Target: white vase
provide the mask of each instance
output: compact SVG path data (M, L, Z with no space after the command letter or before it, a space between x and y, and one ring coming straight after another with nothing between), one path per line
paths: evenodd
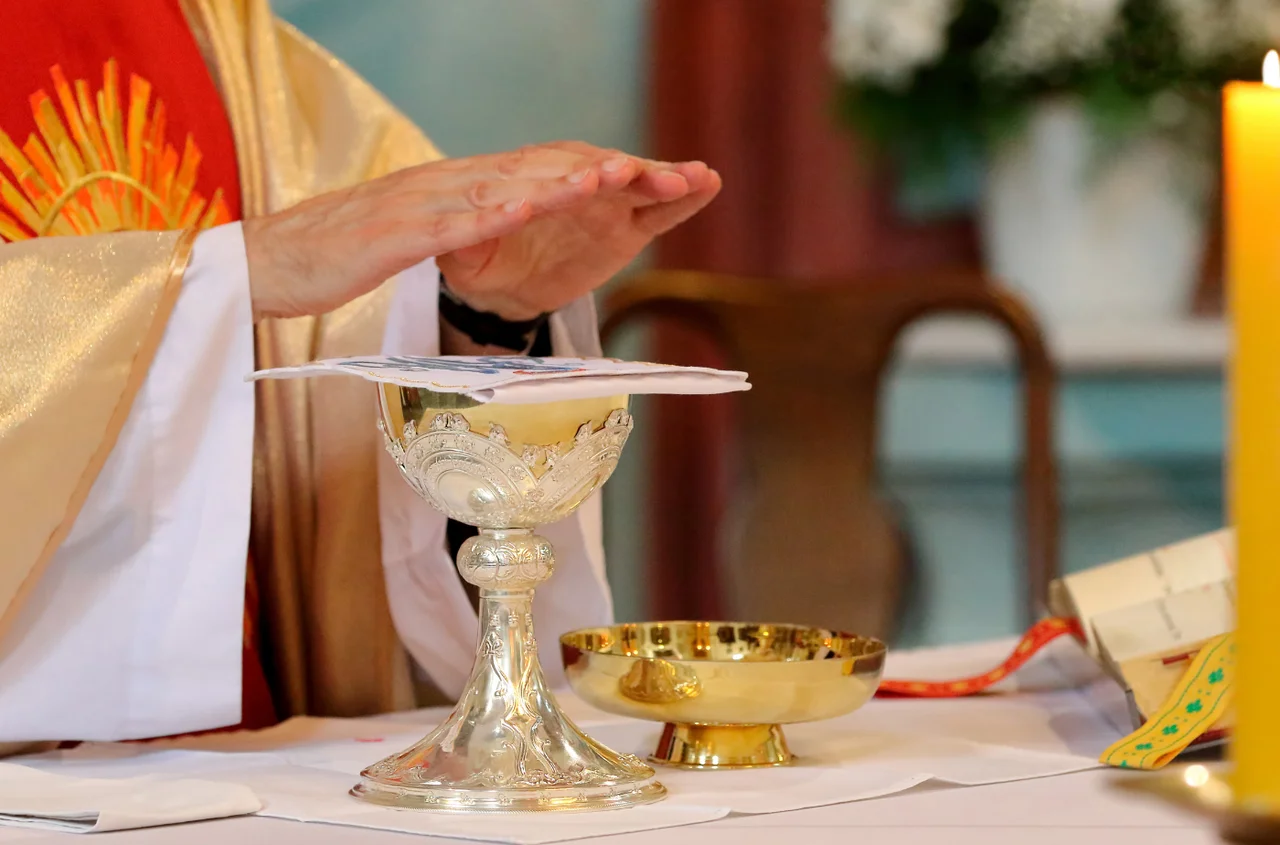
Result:
M1184 148L1152 134L1138 134L1108 146L1099 143L1087 116L1075 101L1058 98L1037 105L1020 135L1001 144L989 162L979 222L988 271L1004 284L1025 294L1047 325L1103 321L1134 323L1170 322L1187 316L1201 266L1207 225L1208 167Z

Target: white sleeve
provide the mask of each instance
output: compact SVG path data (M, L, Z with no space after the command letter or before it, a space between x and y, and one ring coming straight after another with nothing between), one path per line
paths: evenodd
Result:
M69 534L22 610L0 656L0 741L47 740L116 740L152 737L235 724L240 718L244 597L250 506L255 392L243 379L254 364L253 328L243 239L238 223L201 233L161 344L120 435Z
M414 493L402 479L389 456L379 461L379 497L383 563L391 612L401 639L418 665L442 692L455 698L462 690L472 665L478 631L478 621L455 570L446 539L446 518ZM543 638L544 671L552 686L564 685L564 672L552 639L573 628L610 624L612 617L612 603L604 567L599 494L584 503L573 517L539 530L555 545L556 572L535 594L534 613L539 636ZM383 354L439 355L438 310L439 274L433 262L425 262L399 276L384 340ZM551 326L554 351L559 355L600 355L594 306L586 297L553 316Z

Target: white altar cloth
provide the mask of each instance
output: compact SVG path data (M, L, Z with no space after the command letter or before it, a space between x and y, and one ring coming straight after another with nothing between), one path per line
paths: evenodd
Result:
M931 842L999 844L1005 842L1084 843L1104 845L1160 836L1162 845L1217 842L1212 830L1171 810L1122 795L1108 786L1118 773L1097 769L1074 774L967 788L926 785L889 797L764 815L731 813L695 824L594 839L606 843L735 843L772 843L783 837L809 843L892 842L896 845ZM1066 656L1034 662L1009 694L961 700L912 701L878 700L852 717L862 731L992 742L1031 752L1094 756L1126 729L1122 702L1105 681L1064 689L1067 678L1083 670ZM301 824L256 817L110 834L118 845L223 842L323 843L427 845L458 840L327 825ZM889 667L893 676L952 676L998 663L1011 644L1004 642L897 655ZM18 830L0 830L0 845L48 845L66 835ZM377 721L389 731L421 719L420 714L402 714ZM584 726L602 726L602 718L575 702L573 708Z

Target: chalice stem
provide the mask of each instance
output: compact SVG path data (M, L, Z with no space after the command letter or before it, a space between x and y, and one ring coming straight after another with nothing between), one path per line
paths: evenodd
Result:
M466 706L478 723L497 724L504 737L501 743L509 750L512 773L517 780L538 772L551 773L565 762L553 760L544 747L547 730L556 735L564 730L566 722L548 691L539 660L532 618L533 589L495 590L483 589L478 612L481 624L477 657L460 709ZM590 761L573 759L569 764L585 765Z
M528 684L542 681L542 672L537 653L537 646L533 631L532 610L533 590L502 591L485 589L480 591L479 617L480 627L477 659L472 676L473 683L487 676L493 678L500 692L506 689L523 690Z
M534 587L549 577L554 569L554 556L550 542L527 529L511 530L480 529L479 534L462 545L458 558L458 567L463 578L479 588L480 600L478 611L480 625L475 664L467 686L467 692L482 690L493 698L508 701L518 710L522 701L545 694L545 684L538 658L532 611Z

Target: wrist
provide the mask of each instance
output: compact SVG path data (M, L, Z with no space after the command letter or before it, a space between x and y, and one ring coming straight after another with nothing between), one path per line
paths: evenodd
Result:
M515 350L499 346L480 344L442 318L439 321L440 343L440 354L448 356L517 356L534 354L531 349ZM537 337L535 333L532 343L536 344Z
M251 304L255 321L279 315L286 311L285 300L278 286L279 273L275 271L273 253L267 246L272 240L270 232L270 221L266 216L243 220L241 225L249 282Z
M519 323L538 319L545 314L538 306L528 304L509 294L468 290L464 288L460 289L451 284L442 269L440 276L441 293L455 302L474 312L491 315L506 322Z
M459 296L450 288L445 278L440 275L439 310L441 322L479 347L492 347L518 354L527 354L538 334L549 318L550 314L524 311L519 309L488 310L478 307Z

